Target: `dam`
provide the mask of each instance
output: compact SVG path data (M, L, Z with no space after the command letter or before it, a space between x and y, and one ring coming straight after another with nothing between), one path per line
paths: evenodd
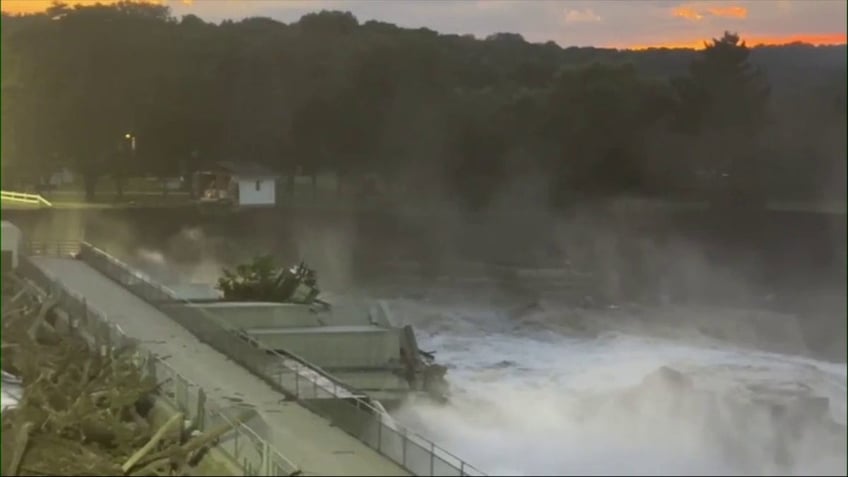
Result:
M476 468L427 439L400 425L375 401L330 374L290 354L283 355L262 345L239 338L227 324L208 316L201 319L167 313L168 307L181 302L172 291L87 242L4 242L4 252L11 254L17 273L60 297L60 307L72 317L73 326L102 327L101 342L113 347L130 340L145 353L140 366L166 365L183 379L170 379L173 401L202 428L211 424L218 415L233 415L247 407L256 411L256 415L240 427L242 435L224 437L218 446L229 446L231 456L243 467L245 475L485 475ZM210 401L225 409L209 412Z

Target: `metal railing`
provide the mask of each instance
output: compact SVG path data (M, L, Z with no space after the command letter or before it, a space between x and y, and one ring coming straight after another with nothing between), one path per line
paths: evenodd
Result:
M58 306L69 314L71 330L86 331L91 347L103 353L118 350L132 350L135 363L141 368L143 375L153 377L159 385L158 395L182 413L189 422L192 430L203 431L214 428L223 423L230 424L233 428L218 439L217 448L244 469L244 475L276 476L287 476L297 474L301 469L275 449L249 426L243 423L235 424L233 412L213 401L207 399L204 389L181 374L154 354L143 350L138 341L126 335L120 327L109 320L106 314L87 303L86 299L68 290L61 282L50 277L30 261L28 257L23 257L19 264L19 271L21 275L31 280L38 286L58 299ZM62 246L27 248L40 253L57 252L62 256L74 247Z
M416 433L409 430L392 419L379 403L373 403L365 394L353 389L304 359L289 353L284 354L269 348L257 340L244 336L235 328L206 311L195 307L149 277L89 243L82 242L78 258L160 310L205 343L228 357L268 383L274 388L314 412L328 419L335 425L410 472L419 476L476 476L485 474L463 460ZM325 399L335 399L337 406L329 409L320 402ZM182 313L162 305L182 304ZM341 413L338 406L344 406Z
M39 205L43 205L48 207L52 207L52 203L50 202L42 196L37 194L32 194L9 191L0 191L0 197L3 200L28 204Z
M80 252L82 245L80 241L67 240L63 241L31 241L25 242L22 253L31 256L33 255L38 256L42 255L62 257L67 256L74 256Z

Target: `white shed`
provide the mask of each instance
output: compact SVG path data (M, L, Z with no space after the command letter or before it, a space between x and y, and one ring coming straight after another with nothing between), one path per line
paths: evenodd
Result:
M2 228L0 231L0 247L2 250L2 267L3 271L17 268L19 258L18 256L20 252L22 236L20 229L9 221L2 221Z
M235 162L220 162L211 170L197 173L195 181L195 187L199 188L201 201L210 202L220 201L232 203L241 207L267 207L276 205L276 184L278 177L275 173L255 163Z

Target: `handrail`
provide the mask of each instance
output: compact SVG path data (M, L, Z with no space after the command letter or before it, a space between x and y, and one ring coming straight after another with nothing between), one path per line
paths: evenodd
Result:
M339 424L339 428L366 444L415 475L485 475L483 472L424 437L397 423L381 406L372 404L365 394L356 390L298 356L288 352L284 355L257 340L238 336L238 331L208 312L190 306L191 302L180 298L171 290L113 256L87 242L80 242L79 258L97 270L160 310L200 339L237 362L285 394L294 398L303 406L330 419L335 419L310 401L320 397L319 390L329 397L333 397L350 404L352 411L365 413L376 419L376 436L361 429ZM161 306L168 303L186 305L187 312L196 314L194 320L176 315ZM424 460L414 458L416 449L425 454ZM391 441L392 433L398 437L399 441ZM309 385L301 386L300 380L305 380ZM293 385L284 381L294 379ZM277 358L269 363L268 357ZM244 345L255 352L250 352Z
M164 368L171 377L174 389L174 404L182 411L190 411L188 403L180 403L178 389L195 388L204 395L202 399L206 415L219 418L232 426L234 431L244 433L259 443L262 448L260 454L264 472L256 475L286 476L299 474L300 468L277 450L248 425L244 423L236 423L222 411L225 407L214 401L206 400L202 387L185 376L150 351L142 356L143 362ZM70 315L81 319L77 322L91 327L104 326L107 331L99 333L112 343L109 348L140 350L139 341L127 335L120 327L109 320L107 314L87 303L86 299L67 289L60 281L52 279L30 262L28 257L23 257L21 263L28 276L40 286L46 289L61 292L60 305ZM237 464L245 466L248 462L240 462L237 444L232 453L219 444L220 450L227 454ZM53 247L57 256L72 255L63 252L71 248ZM32 248L30 243L29 249L37 251L52 251L48 248ZM99 324L90 325L91 317ZM73 242L61 242L60 245L67 245ZM77 250L82 243L76 242ZM116 345L115 340L124 341ZM246 475L253 474L248 470ZM96 329L94 335L98 336Z
M7 200L30 204L42 204L48 207L52 207L52 203L39 194L32 194L0 190L0 198Z
M241 336L242 339L282 360L294 360L297 364L305 367L333 385L334 395L340 389L346 391L345 395L335 395L340 398L348 398L355 397L368 399L365 393L354 390L342 381L324 371L318 366L311 363L304 358L287 350L284 355L278 351L267 347L261 342L250 336ZM162 302L170 302L188 306L194 305L191 301L180 298L175 292L165 285L155 282L146 274L133 268L128 264L87 242L81 242L80 250L89 249L99 254L104 258L121 267L127 272L151 287L162 293ZM231 332L238 331L210 314L203 313ZM367 405L376 412L380 411L369 403ZM198 312L204 313L199 309Z
M66 240L64 241L28 241L24 243L23 252L24 255L36 255L75 256L81 251L81 242L73 240Z

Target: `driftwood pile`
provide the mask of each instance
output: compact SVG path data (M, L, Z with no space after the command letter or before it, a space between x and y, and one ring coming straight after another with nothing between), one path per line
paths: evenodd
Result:
M130 350L102 355L91 350L83 338L59 331L54 317L55 299L41 295L27 283L13 276L4 276L2 308L2 370L21 379L23 388L19 404L2 412L2 475L191 475L194 466L209 445L232 427L227 425L193 437L184 427L183 415L175 415L159 429L152 428L148 417L157 383L143 376L133 362Z

